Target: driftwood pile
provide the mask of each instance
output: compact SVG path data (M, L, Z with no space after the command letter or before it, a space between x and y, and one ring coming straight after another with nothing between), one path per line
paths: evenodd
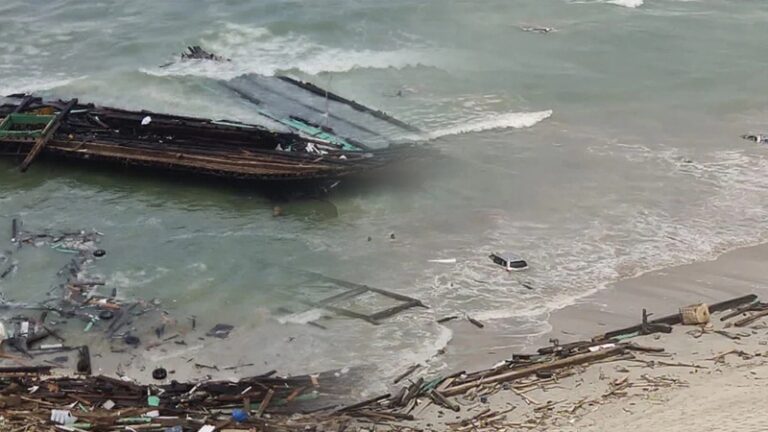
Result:
M180 383L175 381L162 385L140 385L130 381L98 376L79 378L42 378L43 369L29 370L24 372L0 370L0 429L5 430L51 430L74 431L107 431L120 430L163 431L176 426L178 431L201 430L207 425L217 429L241 429L300 430L303 426L280 426L286 420L278 414L291 414L317 410L316 400L334 390L335 374L329 373L285 378L274 376L274 372L233 382L227 381L210 381L194 383ZM51 417L54 410L66 411L65 420L59 422Z

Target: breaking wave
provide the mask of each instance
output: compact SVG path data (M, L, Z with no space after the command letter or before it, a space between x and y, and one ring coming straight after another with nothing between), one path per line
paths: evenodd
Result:
M417 50L407 48L382 51L366 49L358 50L330 47L318 43L305 36L293 33L277 35L262 27L251 27L230 23L223 23L220 28L207 34L201 38L202 47L231 60L227 62L197 61L175 62L165 67L141 69L144 73L159 76L183 75L202 76L218 79L229 79L248 73L256 73L264 75L274 75L280 72L297 71L312 75L316 75L325 72L345 72L357 69L371 68L375 69L394 68L400 69L411 66L425 65L424 53Z
M500 114L496 114L489 117L472 121L462 123L435 130L429 133L430 139L453 135L499 129L506 129L513 128L518 129L531 127L548 118L554 113L551 109L546 111L530 112L515 112Z
M573 1L572 3L590 4L599 3L610 4L630 8L638 8L644 4L644 0L599 0L595 1Z
M644 4L644 0L613 0L606 2L608 3L626 7L631 8L636 8L641 6Z
M9 81L0 84L0 95L6 95L16 93L31 93L49 90L64 86L81 79L85 78L85 76L78 76L80 77L55 79L45 78L27 78Z

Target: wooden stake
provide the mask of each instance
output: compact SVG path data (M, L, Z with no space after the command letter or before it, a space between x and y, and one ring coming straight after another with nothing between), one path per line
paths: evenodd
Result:
M262 401L258 409L257 416L258 417L262 417L265 411L268 407L274 394L274 390L270 388L267 393L265 397Z

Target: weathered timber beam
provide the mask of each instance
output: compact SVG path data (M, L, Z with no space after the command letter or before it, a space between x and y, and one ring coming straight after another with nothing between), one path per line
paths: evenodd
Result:
M46 127L43 131L41 136L37 138L33 147L23 161L20 167L21 172L26 172L28 168L41 151L53 136L61 124L62 121L73 107L77 104L77 99L71 99L65 106Z
M527 367L512 370L508 372L497 375L484 378L471 382L448 388L441 393L445 396L454 396L465 392L480 385L506 382L525 377L543 371L560 369L600 360L622 354L625 350L622 346L573 356L549 362L537 364Z

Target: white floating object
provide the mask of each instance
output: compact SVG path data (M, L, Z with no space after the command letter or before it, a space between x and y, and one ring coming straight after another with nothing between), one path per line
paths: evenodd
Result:
M152 120L151 116L147 116L142 119L141 124L143 126L149 125L150 124Z
M70 411L66 410L55 410L55 409L51 411L51 416L50 420L55 423L65 425L73 424L77 421L77 417L71 415Z
M215 426L208 425L204 425L197 431L200 432L214 432L215 428Z
M528 265L526 261L518 256L510 252L504 252L502 253L494 253L490 255L491 260L496 264L502 266L508 271L521 271L527 269Z
M59 349L63 347L63 344L59 344L44 344L40 345L40 349L42 350L51 349Z
M111 400L106 400L102 405L103 408L107 410L111 410L117 404Z
M431 259L427 261L431 263L450 264L454 264L458 261L457 260L456 258L451 258L447 259Z
M595 352L616 347L616 344L612 343L608 343L610 344L606 344L595 346L590 347L587 349L591 352Z

